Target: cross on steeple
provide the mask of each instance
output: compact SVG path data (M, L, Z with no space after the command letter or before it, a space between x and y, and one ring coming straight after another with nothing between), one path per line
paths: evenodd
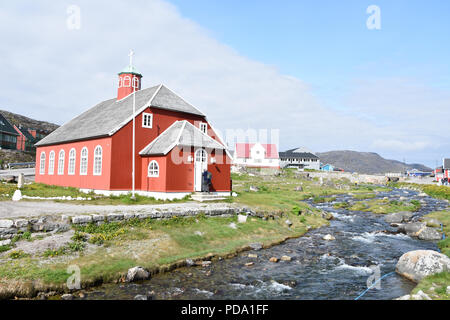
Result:
M134 52L131 48L130 51L130 52L128 56L130 57L130 66L133 66L133 60Z

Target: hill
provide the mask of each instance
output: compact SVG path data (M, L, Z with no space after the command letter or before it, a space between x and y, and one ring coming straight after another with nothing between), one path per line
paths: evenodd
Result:
M41 121L29 118L18 114L3 110L0 110L0 113L13 125L17 125L15 126L21 125L24 127L34 129L47 131L45 132L51 132L57 129L59 126L55 124L44 121Z
M370 152L361 152L345 150L341 151L332 151L320 153L317 153L322 163L327 164L332 164L333 166L341 168L348 172L354 172L372 174L392 172L402 172L413 168L423 171L432 171L432 169L420 164L405 164L399 161L386 159L380 156L379 154Z

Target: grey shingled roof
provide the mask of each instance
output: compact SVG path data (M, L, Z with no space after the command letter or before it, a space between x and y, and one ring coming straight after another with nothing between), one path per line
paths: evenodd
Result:
M224 146L212 138L202 132L188 121L184 120L175 122L154 140L142 150L140 151L139 155L165 155L176 146L201 147L212 149L225 149Z
M0 114L0 131L3 132L7 133L11 135L15 135L17 136L19 135L14 128L2 114Z
M446 169L450 169L450 158L445 158L443 161L443 168Z
M133 104L133 97L130 95L125 98L118 101L114 98L102 102L68 122L37 143L36 146L40 146L87 139L111 135L118 131L119 129L132 120ZM145 89L136 92L136 114L140 113L144 109L149 106L162 109L181 112L202 116L206 116L184 100L165 86L161 85Z
M282 158L296 158L315 159L319 159L319 157L312 153L308 152L295 152L298 148L294 149L291 149L284 152L279 152L279 157Z

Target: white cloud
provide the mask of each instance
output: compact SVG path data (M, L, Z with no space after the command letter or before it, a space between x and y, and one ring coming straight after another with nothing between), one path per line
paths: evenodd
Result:
M387 152L402 146L404 151L417 151L420 143L413 148L401 143L386 143L390 140L408 141L412 134L417 141L440 139L447 134L437 127L438 120L433 120L433 127L417 121L416 113L422 120L428 113L420 108L436 95L430 93L421 99L403 97L416 93L417 89L398 91L402 81L387 85L377 81L377 90L372 89L373 83L357 85L355 91L344 102L349 106L346 113L334 111L318 102L307 83L294 77L283 75L275 68L242 56L235 50L217 41L204 29L194 22L181 16L174 6L161 0L113 1L76 1L81 10L81 30L70 30L66 28L67 8L73 1L43 1L4 2L0 14L0 65L2 69L0 107L39 119L64 123L98 102L116 96L116 75L128 62L127 54L131 47L136 51L135 64L143 74L144 87L164 83L205 112L219 129L255 128L280 129L281 149L303 145L317 151L336 149ZM436 102L435 108L447 108L443 115L448 115L448 104L444 98Z

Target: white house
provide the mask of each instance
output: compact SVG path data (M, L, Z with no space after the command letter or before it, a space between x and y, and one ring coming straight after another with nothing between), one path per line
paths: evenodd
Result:
M305 169L320 170L320 161L319 157L309 150L305 148L301 147L299 148L291 149L284 152L279 152L280 162L280 167L284 168L285 167L295 167L301 169Z
M280 168L280 162L276 144L247 143L236 143L235 145L233 165L250 167L263 168Z

